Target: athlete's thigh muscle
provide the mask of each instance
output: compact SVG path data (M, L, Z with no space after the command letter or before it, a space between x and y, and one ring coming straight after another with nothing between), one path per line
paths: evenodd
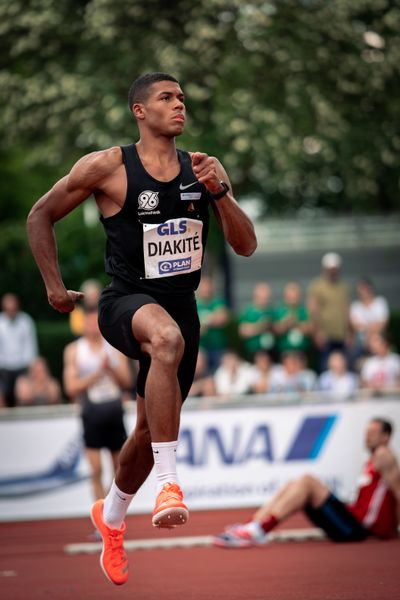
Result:
M184 353L178 369L178 379L181 393L182 401L186 399L193 381L196 366L199 343L200 326L197 311L196 303L194 299L183 303L170 304L164 303L164 308L176 323L180 329L183 338L185 343ZM145 385L148 372L151 363L149 355L143 354L139 360L140 368L137 383L137 391L140 396L145 397Z
M113 346L130 358L139 359L142 354L139 341L134 336L132 329L132 318L139 309L146 305L158 303L153 297L146 294L124 294L112 288L107 288L103 292L99 304L99 324L100 330L104 338Z

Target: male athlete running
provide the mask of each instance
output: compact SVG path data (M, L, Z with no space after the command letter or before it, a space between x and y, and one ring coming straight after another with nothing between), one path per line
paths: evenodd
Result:
M101 565L107 577L116 584L126 583L129 563L123 549L124 519L130 502L155 465L158 489L152 521L157 527L169 527L185 523L189 517L176 474L176 453L181 407L192 383L198 350L199 328L194 292L198 285L208 230L210 203L228 242L237 254L249 257L257 246L253 225L235 201L226 171L217 159L200 152L189 153L176 149L175 138L183 132L186 118L184 96L177 79L165 73L151 73L138 77L129 90L129 107L138 125L140 140L135 144L92 153L81 158L67 175L59 181L33 207L28 218L28 235L32 251L45 283L49 303L59 312L71 312L82 293L65 289L59 269L53 225L93 194L96 200L107 237L105 270L112 278L111 284L104 290L99 305L99 326L106 340L129 357L138 358L140 365L137 386L137 417L135 430L122 449L117 473L108 496L93 505L91 515L103 538Z

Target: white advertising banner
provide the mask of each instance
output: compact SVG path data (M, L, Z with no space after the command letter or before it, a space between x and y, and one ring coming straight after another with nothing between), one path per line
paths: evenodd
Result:
M400 400L382 400L344 404L312 404L276 407L236 408L196 411L185 408L182 414L178 462L179 478L190 510L257 506L265 501L286 482L307 472L320 477L344 500L351 499L359 471L367 456L363 447L364 430L370 418L378 416L389 419L395 425L392 446L398 454L400 447ZM79 416L71 414L66 416L0 420L0 521L87 515L92 501L89 473L81 441L81 426ZM154 479L152 474L135 498L131 506L131 512L152 512L154 500ZM104 451L104 467L106 483L110 484L112 477L109 457ZM129 431L134 427L135 416L131 413L126 416L127 427Z

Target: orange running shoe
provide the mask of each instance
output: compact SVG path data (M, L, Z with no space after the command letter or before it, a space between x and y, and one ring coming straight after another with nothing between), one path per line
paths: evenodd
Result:
M121 529L113 529L107 526L103 519L103 510L104 500L98 500L92 505L91 512L91 518L93 523L98 530L102 538L103 543L103 547L100 559L100 564L103 571L107 578L113 583L117 585L122 585L128 580L128 560L123 547L123 538L126 527L124 522Z
M156 499L155 508L152 517L152 523L154 527L172 528L177 525L181 525L186 523L189 517L189 513L187 507L183 501L183 494L178 484L174 483L165 483L162 488Z

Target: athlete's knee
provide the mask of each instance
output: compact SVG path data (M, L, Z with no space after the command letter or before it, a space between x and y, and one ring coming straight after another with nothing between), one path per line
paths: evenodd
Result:
M160 361L166 364L176 364L180 362L183 354L185 345L183 337L179 329L176 325L171 324L163 327L161 330L154 334L151 340L152 352L152 358Z
M315 479L311 474L307 473L304 473L299 479L299 481L307 485L311 485Z
M302 485L302 486L308 488L306 489L311 490L316 489L314 488L320 484L319 480L314 476L310 474L307 473L300 477L299 481Z

